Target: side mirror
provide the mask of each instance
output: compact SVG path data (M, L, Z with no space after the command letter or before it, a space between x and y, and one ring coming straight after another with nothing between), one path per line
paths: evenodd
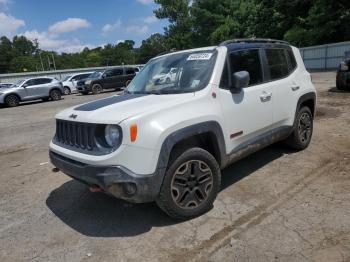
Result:
M21 86L24 88L25 88L29 85L26 83Z
M250 77L249 72L245 71L238 71L240 72L235 72L232 76L232 84L231 91L235 91L239 90L248 86L250 81Z
M103 73L102 78L106 78L107 77L105 73L104 75Z

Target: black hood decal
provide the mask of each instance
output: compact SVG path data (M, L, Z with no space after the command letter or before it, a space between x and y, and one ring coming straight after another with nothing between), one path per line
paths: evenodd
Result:
M110 97L94 101L74 108L74 110L81 111L93 111L100 108L104 107L121 102L129 100L147 95L148 94L122 94L124 95L114 96Z

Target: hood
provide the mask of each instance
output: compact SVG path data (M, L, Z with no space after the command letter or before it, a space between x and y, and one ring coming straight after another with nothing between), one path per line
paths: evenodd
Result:
M80 122L112 124L116 124L121 122L124 120L137 115L146 113L152 110L160 111L170 107L177 106L181 103L189 101L194 97L194 93L185 93L183 94L168 94L164 95L144 94L129 94L117 95L73 107L63 111L56 115L56 118Z
M4 87L0 88L0 92L3 93L8 93L20 88L22 87L14 86L10 86L12 87Z

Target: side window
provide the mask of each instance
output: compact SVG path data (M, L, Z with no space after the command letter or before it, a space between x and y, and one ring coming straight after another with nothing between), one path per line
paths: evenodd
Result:
M123 69L114 69L113 72L113 76L116 76L123 75Z
M291 73L297 66L296 60L292 50L290 49L286 50L285 49L285 54L287 57L289 68L289 72Z
M108 70L104 73L106 77L110 77L113 76L113 70Z
M45 84L53 82L51 81L53 80L48 78L45 78L41 79L41 84Z
M126 75L135 74L135 70L131 68L127 68L129 69L126 69Z
M31 80L26 81L26 83L24 83L28 86L32 86L37 84L36 83L35 79L31 79Z
M270 76L271 80L275 80L283 78L289 75L289 71L287 59L285 54L284 49L266 49L266 55L270 72Z
M246 71L249 72L250 77L250 81L249 86L255 85L263 82L263 77L260 58L259 51L258 49L249 49L245 50L237 51L231 53L230 56L230 61L232 72L232 74L236 72L242 71Z

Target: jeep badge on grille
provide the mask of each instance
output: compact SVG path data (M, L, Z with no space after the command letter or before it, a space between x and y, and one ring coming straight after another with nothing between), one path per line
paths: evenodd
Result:
M69 118L76 119L77 117L77 115L73 114L72 113L69 117Z

